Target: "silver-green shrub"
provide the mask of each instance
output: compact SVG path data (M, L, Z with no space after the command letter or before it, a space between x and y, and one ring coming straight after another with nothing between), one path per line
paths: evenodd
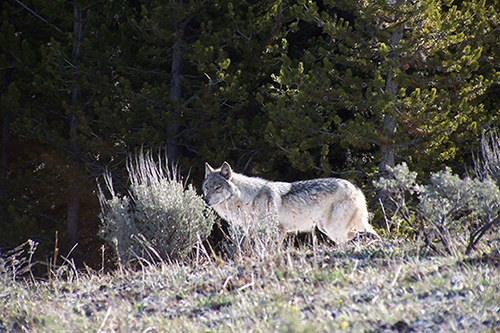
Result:
M404 162L392 168L387 166L388 174L386 177L382 177L378 180L372 181L377 190L388 194L388 198L393 203L392 207L384 207L381 200L380 202L382 206L386 224L387 232L391 231L392 225L396 225L395 233L398 234L402 221L406 221L406 226L414 230L413 222L415 213L411 206L411 196L419 190L419 186L415 182L417 176L417 172L410 172L407 164Z
M490 130L490 131L482 133L480 155L475 160L475 171L477 176L481 178L485 178L488 176L497 182L497 184L500 183L500 136L497 130Z
M423 186L419 194L419 209L423 216L430 224L437 237L449 252L456 253L457 246L465 244L466 240L462 237L456 237L474 232L472 224L480 224L489 223L497 217L499 212L499 206L500 192L494 181L488 177L484 179L473 179L466 177L462 179L457 175L452 173L450 167L431 175L430 184ZM468 241L472 241L471 236Z
M427 244L438 240L449 253L456 254L460 248L466 245L466 253L470 250L492 226L498 224L500 208L500 191L495 183L489 175L479 178L461 178L448 168L432 174L428 185L417 185L416 180L416 172L410 172L407 165L403 163L393 168L389 168L390 175L373 182L377 189L381 189L388 193L395 208L390 221L404 220L423 235ZM419 203L415 206L407 201L415 193ZM413 223L413 219L417 217L421 223Z
M130 183L129 194L121 196L115 193L111 177L108 173L104 175L105 185L111 196L107 198L99 187L99 197L101 204L102 212L100 216L102 224L99 234L116 252L119 261L123 263L128 262L133 259L143 258L150 261L182 258L193 249L195 245L206 239L211 232L215 217L212 211L207 209L202 199L192 186L183 184L176 170L169 170L167 160L163 166L159 160L157 164L150 154L141 153L134 159L130 158L127 165Z

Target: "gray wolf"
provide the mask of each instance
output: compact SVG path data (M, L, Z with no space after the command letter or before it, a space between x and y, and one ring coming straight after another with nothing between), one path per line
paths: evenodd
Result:
M246 223L248 216L255 216L260 219L269 214L276 216L279 224L281 243L287 232L300 231L311 231L316 227L336 243L341 244L354 237L357 232L368 232L378 236L368 221L368 213L364 196L361 190L347 180L335 178L326 178L292 182L293 183L271 181L255 177L250 177L234 172L228 163L224 162L220 168L214 169L206 162L203 189L205 202L211 207L224 219L230 223Z

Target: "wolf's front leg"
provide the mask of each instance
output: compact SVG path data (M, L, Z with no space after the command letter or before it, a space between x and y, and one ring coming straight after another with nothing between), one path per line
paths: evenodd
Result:
M277 248L280 249L281 249L283 243L287 235L287 233L285 229L280 225L279 225L278 229L278 233Z
M255 218L253 227L255 228L255 234L258 238L257 240L268 250L276 246L280 246L283 239L282 233L285 231L279 226L278 219L278 209L280 201L279 195L269 187L264 186L256 194L252 203L252 207Z

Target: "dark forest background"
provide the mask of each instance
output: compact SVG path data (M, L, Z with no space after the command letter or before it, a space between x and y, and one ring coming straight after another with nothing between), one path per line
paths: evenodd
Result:
M387 167L404 161L424 182L430 173L448 166L461 175L472 172L482 133L499 127L500 1L402 1L225 1L91 0L75 1L53 0L6 0L1 2L0 49L0 251L5 251L31 238L39 243L39 255L49 257L57 245L64 255L76 244L72 257L99 268L102 240L96 235L100 225L97 185L106 169L112 174L116 187L127 191L126 159L141 149L167 154L170 162L178 165L182 175L200 189L206 160L215 167L227 160L236 171L276 180L290 181L318 177L343 177L363 188L377 227L380 207L372 183L387 171Z

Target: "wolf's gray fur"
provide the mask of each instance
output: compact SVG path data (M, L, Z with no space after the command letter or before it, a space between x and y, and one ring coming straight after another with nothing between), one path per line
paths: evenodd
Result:
M205 179L203 185L204 198L208 206L213 207L218 214L230 223L249 223L249 215L261 219L270 215L277 216L283 238L286 232L299 231L311 231L316 226L324 233L337 243L344 243L358 232L376 233L368 221L368 213L364 196L361 190L345 179L330 178L314 179L290 183L269 181L261 178L247 176L234 172L228 163L224 162L219 169L214 169L207 162L205 168Z

